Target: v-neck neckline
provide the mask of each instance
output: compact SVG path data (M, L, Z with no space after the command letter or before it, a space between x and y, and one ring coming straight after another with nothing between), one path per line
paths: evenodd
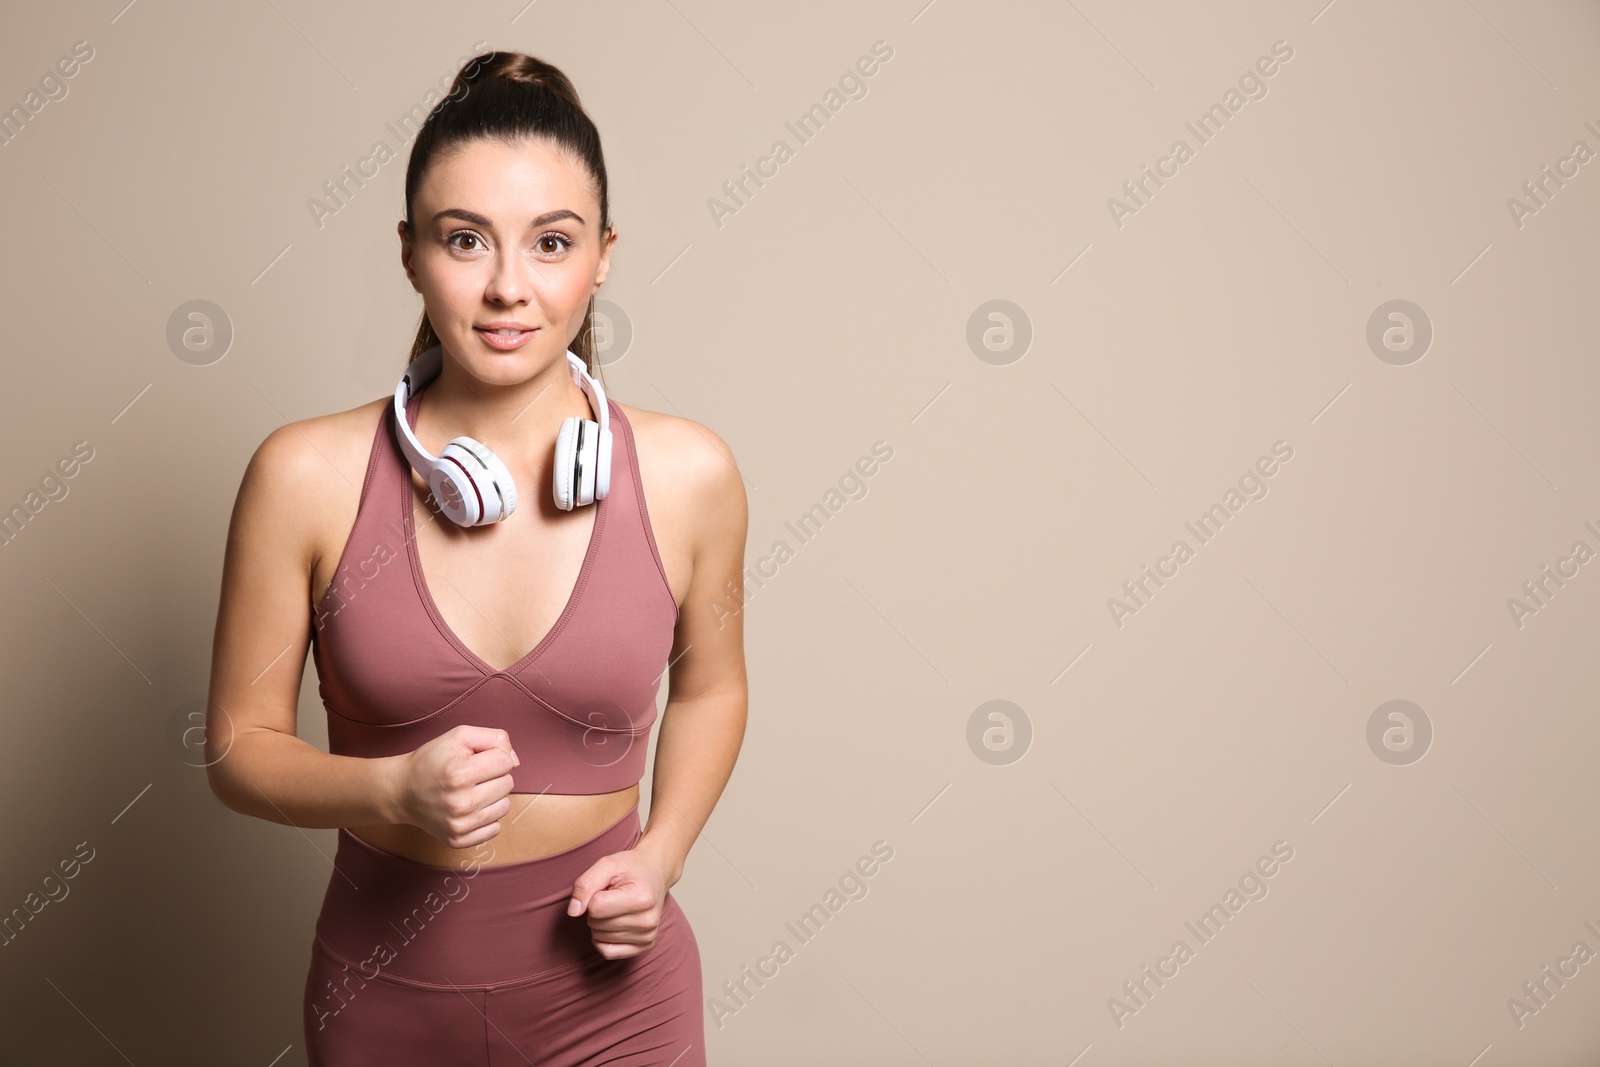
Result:
M529 652L507 667L497 669L468 647L442 615L433 596L420 560L414 522L414 491L411 465L397 447L395 453L403 474L404 490L401 494L403 534L414 582L424 607L441 633L462 656L488 677L508 677L519 673L543 653L565 627L578 605L590 578L608 511L609 495L595 501L596 512L586 551L578 576L561 612L546 634ZM407 417L413 419L421 396L420 392L406 407Z

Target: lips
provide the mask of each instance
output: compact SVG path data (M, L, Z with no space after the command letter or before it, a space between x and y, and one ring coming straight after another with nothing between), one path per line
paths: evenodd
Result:
M497 329L510 327L474 327L488 348L503 352L509 352L517 350L529 343L533 333L537 332L537 328L522 328L513 333L501 334Z

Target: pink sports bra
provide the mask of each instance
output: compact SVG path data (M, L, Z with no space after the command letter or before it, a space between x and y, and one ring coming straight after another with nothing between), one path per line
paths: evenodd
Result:
M609 494L597 502L591 539L576 585L551 631L518 662L498 672L467 648L443 620L428 589L414 542L412 472L396 444L392 403L379 421L355 520L331 582L313 613L312 647L333 755L380 757L406 753L459 724L505 729L521 762L512 772L517 793L597 794L624 789L642 779L649 731L657 716L656 699L674 639L678 610L649 524L631 426L617 404L606 399L616 440ZM421 392L406 404L413 426Z

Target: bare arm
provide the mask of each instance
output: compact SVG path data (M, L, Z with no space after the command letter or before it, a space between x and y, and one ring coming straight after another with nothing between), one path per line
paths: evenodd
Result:
M369 759L330 755L296 736L296 709L311 630L309 591L313 549L312 488L341 477L324 457L332 442L314 440L325 429L303 421L278 428L258 447L243 476L230 523L214 642L207 714L206 753L208 782L215 795L231 810L290 826L328 828L362 823L407 821L400 815L401 756Z
M743 480L724 441L696 423L689 428L693 442L684 449L687 480L697 498L690 512L696 516L691 578L680 613L671 656L669 695L659 732L647 826L635 849L653 853L667 875L668 889L680 879L687 854L715 806L729 778L741 746L747 718L748 694L743 645L743 564L748 518Z

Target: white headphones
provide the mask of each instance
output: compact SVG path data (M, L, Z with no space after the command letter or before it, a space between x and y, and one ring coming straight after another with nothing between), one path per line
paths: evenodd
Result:
M406 369L394 393L394 419L400 431L399 444L411 467L424 478L444 513L460 526L488 525L511 516L517 506L517 491L508 469L484 444L464 435L449 441L437 459L423 449L406 417L406 404L441 372L443 361L441 345L435 345L417 357ZM584 362L569 349L565 357L574 381L587 393L600 421L571 416L564 419L557 438L552 492L557 506L565 512L608 496L612 448L608 406L602 386L589 375Z

